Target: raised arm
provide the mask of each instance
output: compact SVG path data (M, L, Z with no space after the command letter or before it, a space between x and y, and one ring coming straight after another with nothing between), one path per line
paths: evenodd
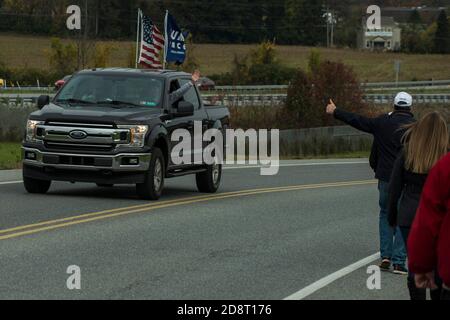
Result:
M182 98L194 85L192 82L188 82L182 86L177 90L169 94L169 101L170 105L172 105Z
M330 98L330 102L327 107L327 113L334 116L336 119L340 120L349 125L361 131L368 133L374 133L375 128L377 119L364 117L354 113L344 111L336 107L336 106Z
M172 105L183 97L188 91L194 87L196 82L197 83L200 79L201 75L199 71L197 70L193 73L192 78L192 82L189 82L182 86L177 90L169 94L169 101L170 105Z

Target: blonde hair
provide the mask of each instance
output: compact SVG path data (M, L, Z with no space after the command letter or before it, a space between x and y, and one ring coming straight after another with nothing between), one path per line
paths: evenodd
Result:
M417 122L406 126L407 130L403 138L405 149L405 168L410 171L420 174L428 174L432 167L448 152L449 142L449 134L447 124L444 118L437 112L431 112L423 117Z

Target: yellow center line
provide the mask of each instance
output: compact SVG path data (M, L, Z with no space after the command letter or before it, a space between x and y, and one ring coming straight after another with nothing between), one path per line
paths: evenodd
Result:
M11 232L16 231L58 223L72 221L85 218L107 214L109 214L121 211L125 211L136 209L149 209L153 207L162 205L167 204L177 203L181 201L193 200L210 199L216 197L218 195L207 195L203 196L198 196L171 200L163 201L156 203L147 204L111 209L98 212L83 214L75 216L64 218L46 221L38 223L2 230L0 230L0 234L10 233ZM278 187L259 189L253 189L247 190L222 193L218 196L229 195L240 194L243 192L248 192L266 190L279 190L285 188L292 188L288 186L286 187ZM358 181L354 181L352 182L341 182L321 184L311 185L314 186L320 186L324 185L331 186L336 185L334 184L340 185L348 183L353 184L358 183ZM367 183L369 181L362 181L363 183Z
M0 234L5 234L0 236L0 240L4 240L37 233L45 231L57 229L99 220L137 213L178 206L223 199L263 194L274 192L275 193L323 188L356 186L359 185L368 185L375 184L376 180L366 180L364 181L358 181L344 182L291 186L270 188L246 190L233 192L224 193L216 195L191 197L161 202L148 205L140 205L120 208L87 214L61 219L47 221L35 224L32 224L4 230L0 230Z

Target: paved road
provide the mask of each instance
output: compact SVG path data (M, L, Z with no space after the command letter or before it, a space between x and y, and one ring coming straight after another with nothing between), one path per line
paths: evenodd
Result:
M378 251L377 218L377 191L366 160L332 160L283 162L279 175L272 177L260 177L258 168L227 168L220 193L213 196L197 194L192 176L168 181L164 197L160 202L152 203L138 200L132 186L103 189L87 184L54 183L48 195L27 195L20 183L20 171L0 172L0 299L46 298L80 299L284 299L320 280ZM367 266L362 267L308 295L305 299L406 299L405 278L387 274L382 274L382 290L369 291L366 286ZM81 291L71 291L66 288L67 267L74 264L81 268Z

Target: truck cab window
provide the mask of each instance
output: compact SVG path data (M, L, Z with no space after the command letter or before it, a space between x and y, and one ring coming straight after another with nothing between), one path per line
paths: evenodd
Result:
M136 75L130 76L118 74L85 74L75 75L61 90L56 97L56 101L81 100L93 104L101 104L115 101L118 103L133 105L140 107L147 107L155 108L160 107L163 93L163 83L161 79L148 76Z
M178 80L172 80L170 84L170 86L169 93L173 93L180 88L180 86Z
M194 105L194 109L196 110L200 109L200 103L198 95L195 88L193 86L184 96L184 101L186 101L191 103ZM181 79L180 81L182 86L192 81L189 79Z
M169 90L169 94L171 95L177 91L179 88L180 90L180 85L178 80L172 80L170 83ZM178 103L183 100L183 97L180 97L178 100L174 101L170 107L175 109L178 108Z

